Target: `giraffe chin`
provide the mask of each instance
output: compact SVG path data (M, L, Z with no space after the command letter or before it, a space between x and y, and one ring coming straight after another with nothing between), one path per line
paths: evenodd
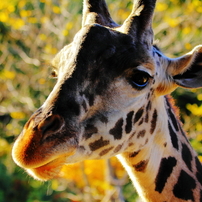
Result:
M35 179L42 181L45 181L60 177L60 172L64 164L66 164L67 156L62 156L64 157L60 157L50 162L38 167L26 169L27 173L32 177Z

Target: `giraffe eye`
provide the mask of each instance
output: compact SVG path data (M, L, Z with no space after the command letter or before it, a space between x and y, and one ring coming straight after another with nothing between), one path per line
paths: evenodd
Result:
M54 69L51 73L51 78L57 78L57 73Z
M134 70L132 77L131 76L130 81L133 87L140 89L144 88L148 84L149 80L151 77L149 74L143 71L136 70L135 72Z

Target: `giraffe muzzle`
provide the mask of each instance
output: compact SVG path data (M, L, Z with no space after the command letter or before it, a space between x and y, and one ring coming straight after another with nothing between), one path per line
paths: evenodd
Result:
M60 116L56 114L52 114L44 118L39 121L41 115L34 114L26 124L22 132L15 143L13 147L13 156L14 160L20 167L27 168L34 168L39 167L48 163L55 159L60 154L51 154L58 145L60 141L57 141L57 135L64 124L64 119Z

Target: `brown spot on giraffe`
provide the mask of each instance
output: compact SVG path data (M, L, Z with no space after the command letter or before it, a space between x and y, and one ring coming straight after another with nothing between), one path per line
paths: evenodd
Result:
M105 149L102 151L101 151L99 155L102 156L106 155L107 153L111 151L114 147L110 147L106 149Z
M137 136L138 140L141 136L142 139L145 135L146 133L146 130L142 130L138 132Z
M148 160L143 160L138 163L134 165L133 166L137 172L145 172L146 166L147 168Z
M190 150L186 144L182 144L182 157L188 168L192 171L192 162L193 158Z
M196 185L196 183L194 179L187 173L183 170L182 170L179 177L177 182L174 187L173 192L176 197L184 200L190 200L194 201L193 190L195 189Z
M134 113L134 111L132 111L127 114L126 123L125 129L126 133L130 133L132 129L132 120Z
M142 106L136 113L134 119L134 123L137 123L140 119L142 117L144 110Z
M148 143L149 139L148 138L146 139L144 144L146 145Z
M134 152L130 154L129 153L129 158L133 158L137 156L141 150L139 150Z
M144 118L142 118L138 124L139 126L143 124L144 122Z
M169 157L167 158L163 158L161 161L159 171L156 177L155 182L155 190L159 192L160 193L162 192L168 180L168 179L173 171L173 170L177 163L177 160L173 157Z
M116 122L114 127L112 129L111 128L109 132L112 136L113 134L114 139L121 139L122 137L122 130L123 122L123 118L120 119Z
M107 145L109 145L110 142L107 140L103 140L103 137L99 137L101 138L89 144L89 146L92 152L93 151L97 150Z
M172 143L174 148L177 150L179 149L178 139L175 132L172 127L170 123L170 121L168 121L168 126L169 130Z
M146 111L150 111L152 107L150 99L146 107Z
M83 135L86 140L90 138L91 138L92 135L97 133L98 131L98 130L95 126L88 124L85 128L85 130L84 135Z
M145 123L148 123L149 121L149 112L146 112L145 119Z
M122 149L123 145L124 144L122 144L118 145L114 150L114 153L116 153L120 151Z
M154 134L153 133L156 128L157 120L158 116L156 108L153 113L151 123L150 134Z

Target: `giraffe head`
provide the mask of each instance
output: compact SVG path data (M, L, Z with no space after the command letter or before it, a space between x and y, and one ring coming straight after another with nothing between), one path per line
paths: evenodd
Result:
M160 97L173 91L176 87L195 88L202 86L202 47L198 46L191 52L179 58L171 59L163 55L153 44L152 18L156 0L138 0L134 2L133 10L122 26L117 25L111 18L104 0L84 0L82 28L75 36L72 43L66 46L57 54L52 63L57 76L56 85L45 102L30 118L14 145L12 153L15 162L35 178L42 180L47 180L59 175L62 165L89 159L107 158L129 150L131 145L137 149L143 144L133 134L144 135L145 131L143 128L148 126L150 133L154 133L156 129L157 111L152 112L152 119L148 121L152 103ZM144 119L145 125L140 124ZM150 140L146 139L145 144Z

